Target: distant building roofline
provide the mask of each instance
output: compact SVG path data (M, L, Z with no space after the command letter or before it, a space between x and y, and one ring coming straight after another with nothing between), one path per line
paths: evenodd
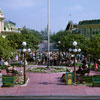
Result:
M16 23L10 20L5 20L5 23L10 23L14 25L16 25Z
M92 24L90 25L95 24L100 24L100 19L94 19L90 20L86 20L80 21L78 25L87 25Z

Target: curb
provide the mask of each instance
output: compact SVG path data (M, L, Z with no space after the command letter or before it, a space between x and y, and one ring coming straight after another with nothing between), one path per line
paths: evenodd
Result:
M29 78L28 78L25 84L19 86L22 86L20 87L27 86L28 82L29 82Z

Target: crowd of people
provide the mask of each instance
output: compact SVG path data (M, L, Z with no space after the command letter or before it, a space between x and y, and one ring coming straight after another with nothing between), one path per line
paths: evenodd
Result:
M90 72L90 70L87 64L87 60L85 59L84 55L80 55L82 56L78 55L77 54L76 59L74 59L74 55L68 53L62 52L50 52L49 56L48 57L48 52L31 52L31 54L30 52L26 58L25 62L28 62L26 61L34 63L38 65L47 65L48 63L48 58L50 62L50 66L53 66L64 65L68 67L73 67L74 65L74 60L77 64L79 61L82 65L81 67L80 65L76 71L76 75L79 79L80 76L83 76L87 73L88 76ZM4 61L1 57L1 65L6 65L6 71L8 75L10 72L15 74L16 75L22 74L21 72L19 73L16 69L16 67L12 66L14 67L10 66L10 64L6 61ZM23 61L24 63L23 59L20 59L20 63L23 67ZM19 59L17 55L15 60L18 61L19 61ZM2 74L1 71L0 71L1 75ZM97 67L97 64L96 65Z
M50 52L49 58L50 62L50 66L63 65L69 66L73 65L74 61L73 57L71 54L69 57L69 54L64 52L63 53L61 52ZM41 52L33 53L35 52L31 53L30 52L30 56L27 60L31 62L34 62L39 65L47 65L48 61L48 53L46 52ZM77 59L79 61L80 59L81 61L81 59L77 57L76 61L77 63Z

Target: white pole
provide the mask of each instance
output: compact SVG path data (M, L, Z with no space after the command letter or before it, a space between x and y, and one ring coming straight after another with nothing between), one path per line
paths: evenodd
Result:
M49 30L50 26L50 0L48 0L48 66L50 66L50 28Z

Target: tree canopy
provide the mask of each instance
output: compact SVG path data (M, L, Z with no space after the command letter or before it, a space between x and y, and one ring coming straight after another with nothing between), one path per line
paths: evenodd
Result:
M6 37L10 42L13 47L14 48L19 49L23 48L22 43L23 42L25 41L27 43L26 48L36 49L35 48L36 46L34 45L38 45L39 42L37 38L36 40L36 37L31 33L27 33L29 34L11 34L6 36L8 37Z
M11 52L14 51L14 50L11 45L9 41L5 38L4 39L1 35L0 37L0 58L5 58L3 59L8 60L11 55Z
M22 30L21 31L22 34L33 34L36 39L40 42L43 40L43 36L37 31L32 29L28 29L24 26Z
M69 48L74 48L72 44L74 42L72 41L77 41L78 45L77 46L81 48L83 51L87 50L88 44L88 39L84 36L81 34L74 34L67 31L60 31L57 33L52 35L51 38L51 42L59 43L57 42L60 41L61 41L60 46L60 48L62 48L66 51L68 51Z
M93 35L90 40L89 42L89 46L88 53L89 54L93 55L94 58L99 58L100 60L100 32L99 34Z

